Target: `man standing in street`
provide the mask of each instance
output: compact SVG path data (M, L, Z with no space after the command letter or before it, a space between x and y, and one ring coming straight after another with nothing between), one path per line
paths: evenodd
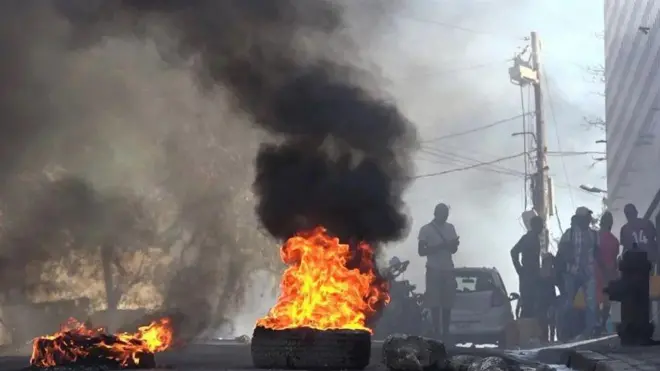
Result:
M619 241L612 232L613 218L612 214L608 210L601 215L600 224L600 242L598 254L599 254L599 260L596 265L597 293L598 302L601 306L600 313L600 327L601 331L605 330L610 311L610 304L609 297L602 291L607 286L611 280L616 279L618 275L617 258L619 254Z
M656 240L656 228L650 220L639 218L637 208L632 204L627 204L624 208L624 214L628 222L621 228L620 235L620 241L623 248L623 254L631 248L635 242L639 248L647 252L649 260L653 263L657 261L658 252Z
M573 313L574 300L579 290L583 290L586 305L584 317L585 326L579 338L590 338L593 334L598 323L598 312L596 296L595 267L598 251L599 242L598 233L590 227L593 217L592 211L585 207L578 207L575 212L574 223L561 237L558 252L559 259L564 265L562 318L570 318ZM569 328L563 326L562 333L567 334ZM565 323L570 326L571 320Z
M530 226L528 232L522 236L510 252L514 266L519 278L521 309L520 318L536 318L538 314L537 286L540 280L540 256L541 248L540 237L544 227L543 219L539 216L535 216L530 219Z
M541 263L540 278L538 288L537 303L539 310L539 324L541 328L541 338L542 344L547 344L554 341L556 333L556 307L557 303L556 286L556 279L554 263L554 256L549 253L543 253L541 259Z
M433 220L420 229L418 239L418 252L421 257L426 257L427 261L425 301L430 310L435 334L440 334L445 341L449 341L449 330L451 319L451 311L456 293L457 284L454 276L452 255L457 251L459 244L459 238L453 225L447 222L449 214L449 207L441 202L435 207Z

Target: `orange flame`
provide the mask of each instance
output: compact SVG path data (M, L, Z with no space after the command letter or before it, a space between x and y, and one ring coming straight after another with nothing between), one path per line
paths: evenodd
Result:
M117 362L120 366L125 367L132 365L139 365L143 354L159 352L168 348L172 342L173 334L170 318L164 318L153 322L149 325L140 327L135 334L123 333L111 335L106 334L103 328L91 329L75 319L71 318L62 326L60 331L52 335L39 337L34 339L30 365L40 367L51 367L74 362L93 356L97 357L101 356L111 361Z
M282 329L306 327L322 330L337 329L365 330L371 332L366 323L369 316L375 313L379 306L389 301L386 284L377 280L373 249L367 243L360 243L354 256L348 244L341 244L338 238L328 236L326 228L318 227L310 232L300 234L287 240L281 249L281 258L289 267L284 272L280 286L281 293L275 305L266 316L257 321L257 326L273 329ZM357 268L347 268L355 264Z

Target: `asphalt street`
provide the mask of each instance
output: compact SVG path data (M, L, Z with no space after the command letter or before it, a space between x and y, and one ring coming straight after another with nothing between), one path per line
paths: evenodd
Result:
M184 370L188 371L205 370L249 370L253 368L251 360L249 344L231 343L223 344L199 344L191 345L184 349L174 350L157 354L156 359L159 366L158 370ZM500 351L491 349L462 349L456 348L449 350L450 355L463 354L472 354L485 356L492 355L500 355L512 363L520 362L534 364L533 361L518 360ZM26 354L21 356L0 356L0 371L9 370L25 370L29 365L29 358ZM386 370L381 361L382 344L375 343L372 347L371 358L371 363L367 370Z

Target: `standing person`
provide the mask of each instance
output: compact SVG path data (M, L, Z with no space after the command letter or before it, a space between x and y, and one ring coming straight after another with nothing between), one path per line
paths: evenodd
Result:
M568 298L569 294L566 290L565 284L566 278L570 274L569 263L572 259L573 252L570 246L560 241L557 254L554 259L555 279L555 283L559 290L559 300L555 308L557 337L559 341L569 341L572 337L571 333L574 328L573 324L574 318L573 314L574 310L572 305L567 308L566 302L573 299ZM577 217L573 215L570 222L570 228L577 228Z
M634 243L640 248L647 252L650 261L655 262L657 259L656 228L650 220L639 218L637 208L632 204L627 204L624 208L624 214L628 222L621 228L620 235L620 240L624 254L627 250L631 249Z
M554 256L549 253L544 253L541 259L541 266L540 277L537 289L538 290L537 303L539 310L539 322L542 332L542 343L548 343L554 341L556 333L556 285L554 261Z
M598 233L590 227L593 218L591 210L585 207L577 207L575 214L574 224L561 236L558 253L564 265L563 284L562 317L570 318L573 311L574 300L579 290L583 289L586 306L584 316L584 329L578 338L590 338L595 330L598 320L597 301L596 303L595 264L599 244ZM561 332L566 335L569 328L565 326Z
M610 311L610 304L609 297L603 291L610 281L617 278L618 274L617 259L620 251L619 246L619 241L611 231L613 223L613 216L609 211L605 211L601 217L600 222L600 233L599 259L596 266L596 293L598 298L598 302L601 306L600 315L600 330L605 330Z
M453 225L447 221L449 214L449 208L446 204L440 203L435 207L433 220L420 229L418 239L418 252L421 257L426 257L427 261L426 268L426 287L425 300L430 310L435 334L441 335L444 340L448 341L451 318L451 311L456 293L457 286L453 270L454 266L452 257L457 251L459 244L459 238Z
M537 296L537 285L540 278L540 252L541 248L540 237L544 227L544 223L542 217L535 216L530 219L530 227L527 233L522 236L510 252L514 267L519 277L521 311L520 318L536 318L538 313Z
M652 264L652 271L654 274L657 270L657 264L659 257L657 239L657 233L656 228L650 220L639 217L637 209L633 204L629 203L624 206L624 212L627 222L620 230L620 241L623 248L622 254L631 249L636 245L639 249L646 251L649 260ZM652 308L651 313L655 312Z

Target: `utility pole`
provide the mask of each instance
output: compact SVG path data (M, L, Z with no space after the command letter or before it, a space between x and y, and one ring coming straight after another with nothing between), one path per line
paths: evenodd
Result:
M536 156L536 175L532 192L533 196L533 207L537 214L544 220L545 225L548 218L548 194L547 190L548 182L548 178L546 132L543 107L542 77L540 51L540 41L536 32L531 32L531 46L532 68L536 74L536 78L533 82L536 126L535 132ZM548 247L549 237L546 226L546 237L542 243L541 250L547 253Z
M549 234L547 227L547 219L552 214L549 191L550 186L548 177L546 131L544 117L541 69L540 46L540 41L536 32L531 32L531 45L525 48L523 52L516 55L513 60L514 64L509 70L510 81L515 85L522 87L531 85L534 91L535 115L536 124L533 132L512 133L515 136L521 134L530 135L534 140L536 156L535 166L536 170L533 175L531 183L532 203L535 214L542 218L546 227L544 237L541 246L543 253L548 251ZM530 60L524 60L523 56L527 50L531 50Z

